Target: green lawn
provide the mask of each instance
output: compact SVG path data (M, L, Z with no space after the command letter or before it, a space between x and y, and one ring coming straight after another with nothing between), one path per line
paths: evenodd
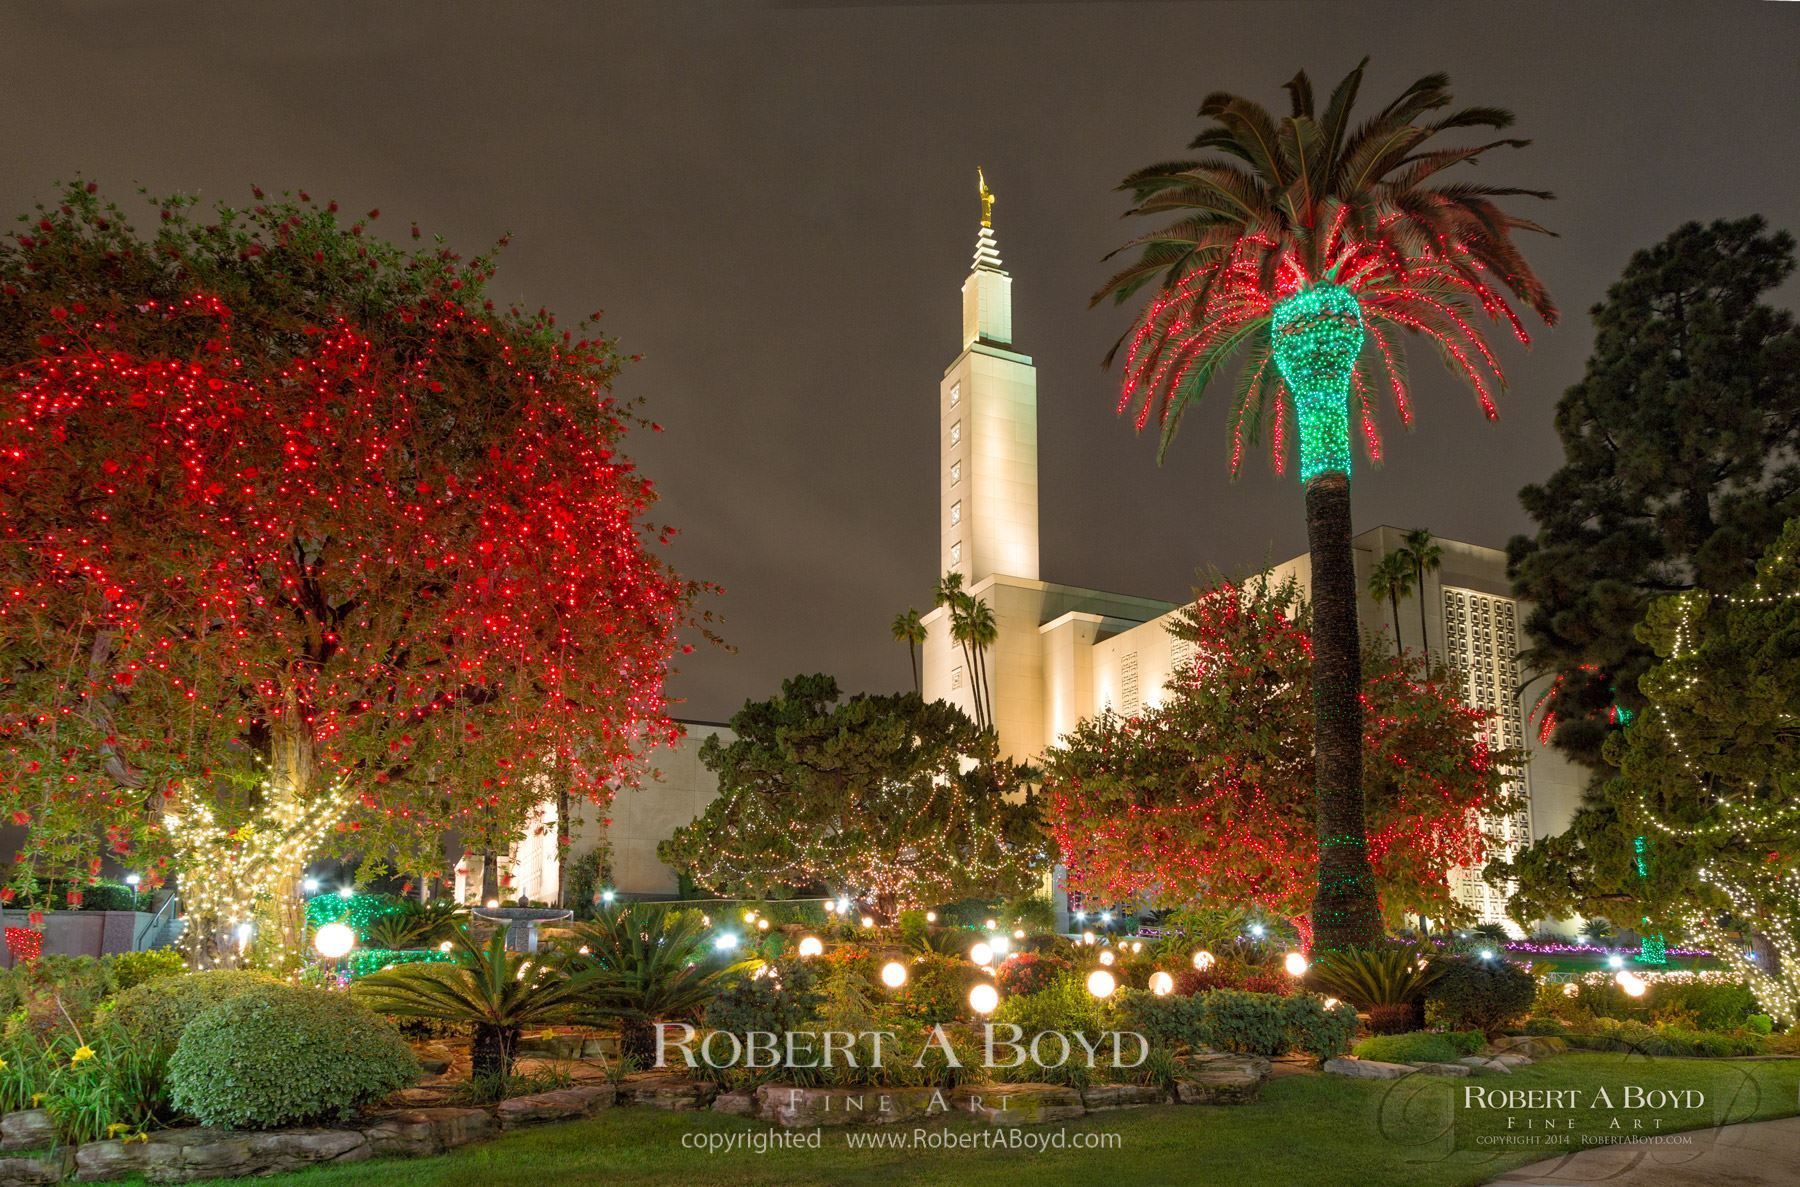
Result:
M1321 1076L1287 1076L1269 1083L1259 1104L1234 1108L1170 1106L1105 1113L1037 1131L1117 1134L1120 1144L1112 1150L847 1150L843 1130L825 1130L820 1150L710 1153L682 1146L683 1134L767 1132L767 1126L710 1113L682 1114L625 1107L582 1122L529 1130L433 1159L344 1165L261 1181L298 1187L410 1187L479 1184L625 1183L649 1186L916 1184L950 1187L1018 1187L1022 1182L1117 1187L1127 1183L1217 1182L1246 1187L1344 1183L1430 1185L1481 1183L1504 1170L1556 1154L1556 1148L1497 1153L1475 1144L1466 1114L1452 1125L1452 1100L1471 1084L1486 1089L1577 1089L1587 1098L1602 1086L1619 1102L1627 1084L1646 1089L1694 1089L1705 1094L1700 1109L1637 1110L1635 1116L1664 1118L1662 1132L1795 1114L1800 1093L1800 1061L1679 1060L1580 1052L1507 1075L1376 1083ZM1557 1109L1555 1117L1575 1116L1578 1133L1606 1133L1611 1112ZM992 1132L952 1123L962 1133Z

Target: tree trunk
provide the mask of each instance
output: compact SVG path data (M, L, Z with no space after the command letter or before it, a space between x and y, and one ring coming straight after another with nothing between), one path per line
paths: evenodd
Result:
M475 1079L507 1077L512 1073L514 1055L522 1028L515 1026L499 1026L488 1023L474 1023L470 1044L471 1062L471 1077Z
M1362 778L1362 721L1359 641L1348 475L1340 471L1326 471L1308 482L1305 494L1312 576L1315 784L1319 846L1318 887L1312 910L1314 951L1331 951L1373 943L1381 934L1375 887L1367 856Z
M1425 571L1422 565L1416 567L1416 595L1419 602L1419 608L1421 627L1421 649L1429 663L1430 654L1427 626L1425 579Z
M922 685L920 673L919 658L916 646L909 639L908 644L909 656L915 688L915 694L922 697Z
M498 902L500 898L497 854L495 850L489 849L483 852L482 857L481 888L478 899L478 905L484 906L491 901Z
M273 728L270 742L269 783L274 797L291 804L304 804L310 796L315 769L312 739L302 728L277 722ZM295 866L280 871L274 880L272 906L280 933L283 952L290 955L300 954L304 946L305 910L301 886L305 871L303 855Z
M568 857L571 848L570 821L572 798L567 789L566 773L559 772L564 780L564 786L559 790L557 798L556 846L557 864L557 888L555 906L568 908Z
M657 1044L657 1023L638 1017L621 1017L619 1024L620 1032L619 1046L621 1059L632 1060L637 1070L645 1070L654 1067Z
M1396 658L1403 657L1403 647L1399 636L1397 594L1390 592L1390 599L1392 618L1395 629Z

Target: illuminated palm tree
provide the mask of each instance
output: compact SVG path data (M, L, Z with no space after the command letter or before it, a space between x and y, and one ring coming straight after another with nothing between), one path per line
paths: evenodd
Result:
M1384 555L1374 566L1370 576L1369 595L1378 600L1390 600L1397 656L1403 653L1398 628L1398 600L1412 593L1414 585L1414 569L1409 557L1404 551L1396 551Z
M918 649L926 642L927 632L920 614L916 609L909 609L896 615L891 624L892 638L907 645L916 694L922 695L922 689Z
M1124 179L1135 200L1130 214L1173 220L1121 247L1140 254L1094 295L1122 302L1149 284L1157 287L1107 361L1124 351L1120 411L1135 406L1139 429L1157 412L1162 458L1184 412L1231 362L1241 364L1229 417L1232 471L1267 428L1278 473L1284 469L1294 436L1306 501L1314 612L1315 768L1320 858L1313 922L1314 944L1329 950L1367 942L1381 933L1367 855L1362 803L1360 671L1349 497L1350 423L1355 418L1372 461L1380 458L1374 406L1385 393L1411 425L1401 331L1424 336L1471 387L1490 419L1503 379L1477 312L1527 339L1514 300L1553 324L1555 305L1513 241L1514 231L1543 229L1500 209L1495 198L1551 196L1539 191L1444 180L1444 172L1525 141L1504 138L1466 146L1433 147L1433 138L1448 130L1507 127L1512 114L1489 106L1450 111L1447 76L1427 75L1360 124L1351 119L1366 60L1334 89L1321 116L1304 72L1287 84L1292 114L1278 121L1256 102L1223 92L1206 97L1199 114L1213 122L1190 146L1214 155L1153 165Z
M1425 574L1436 572L1440 566L1442 551L1428 530L1416 529L1407 533L1404 539L1402 553L1413 568L1416 586L1418 590L1422 648L1429 658L1429 644L1426 632Z

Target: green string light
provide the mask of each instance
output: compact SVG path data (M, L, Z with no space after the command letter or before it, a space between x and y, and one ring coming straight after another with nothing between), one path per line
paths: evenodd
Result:
M1640 951L1636 959L1637 963L1658 966L1667 964L1666 941L1661 933L1640 935ZM1633 841L1634 856L1633 860L1636 873L1641 880L1648 878L1648 838L1640 834ZM1641 923L1648 926L1652 920L1646 915L1641 918Z
M1271 338L1277 366L1294 399L1300 437L1300 477L1303 484L1324 472L1350 473L1349 407L1352 376L1365 339L1363 319L1356 297L1347 289L1329 282L1311 285L1273 307L1271 318Z

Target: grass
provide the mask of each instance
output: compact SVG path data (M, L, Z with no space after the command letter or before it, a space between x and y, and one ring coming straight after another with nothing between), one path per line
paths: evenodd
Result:
M931 1187L1016 1187L1020 1182L1117 1187L1121 1183L1228 1182L1234 1187L1349 1182L1373 1185L1424 1187L1482 1183L1511 1168L1560 1153L1557 1148L1502 1151L1477 1143L1468 1115L1454 1108L1466 1089L1577 1089L1586 1100L1603 1087L1619 1102L1625 1087L1699 1090L1705 1103L1698 1109L1556 1110L1556 1117L1574 1116L1576 1134L1620 1134L1607 1123L1615 1116L1663 1120L1662 1132L1793 1115L1800 1092L1800 1062L1665 1059L1578 1052L1502 1076L1376 1082L1320 1076L1285 1076L1268 1083L1258 1104L1238 1107L1164 1106L1091 1115L1063 1126L1035 1127L1040 1134L1117 1134L1119 1144L1111 1150L1077 1149L848 1150L844 1130L825 1130L818 1150L707 1153L683 1143L684 1135L765 1133L768 1126L712 1113L686 1114L636 1108L611 1110L591 1120L524 1131L436 1158L341 1165L258 1181L288 1187L458 1187L471 1183L541 1187L552 1182L623 1182L639 1187L720 1187L915 1184ZM951 1128L978 1136L996 1132L951 1121ZM857 1130L901 1137L902 1125ZM1481 1129L1498 1131L1498 1118L1483 1116Z

